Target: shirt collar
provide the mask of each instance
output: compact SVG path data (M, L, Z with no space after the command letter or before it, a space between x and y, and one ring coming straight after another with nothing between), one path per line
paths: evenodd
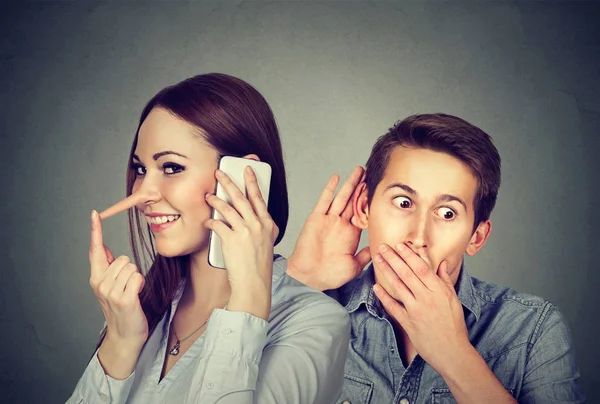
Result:
M377 317L384 318L384 310L379 300L372 289L375 282L373 264L371 263L367 269L363 271L361 275L341 288L341 297L347 311L351 313L357 310L361 304L364 304L369 313ZM481 306L475 296L475 292L472 279L466 270L463 262L455 287L459 300L463 306L473 314L478 321L481 311Z
M360 276L342 287L341 292L345 302L345 309L350 313L356 311L362 303L372 315L382 318L384 317L384 310L379 300L372 290L373 285L375 284L373 264L371 263L367 269L363 271Z
M475 290L472 279L465 268L464 259L455 287L459 300L463 306L467 309L474 315L476 320L479 320L481 309L480 301L475 297Z

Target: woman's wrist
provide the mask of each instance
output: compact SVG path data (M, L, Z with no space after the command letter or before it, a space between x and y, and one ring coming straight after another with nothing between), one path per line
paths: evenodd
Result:
M248 313L256 317L261 318L267 321L270 313L271 305L271 285L257 281L246 283L242 288L239 289L232 287L230 298L227 307L227 311L238 311Z
M145 341L121 340L115 338L111 338L108 332L98 351L98 359L105 373L112 378L118 380L123 380L130 376L135 368L141 350Z

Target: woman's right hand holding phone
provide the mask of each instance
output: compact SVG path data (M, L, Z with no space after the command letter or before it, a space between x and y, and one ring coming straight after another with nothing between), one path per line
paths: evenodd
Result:
M232 206L213 194L207 195L207 203L219 212L228 223L218 220L210 219L205 223L205 227L215 232L221 239L224 259L231 291L230 299L227 305L228 311L241 311L263 319L268 320L271 308L271 296L274 242L278 234L278 229L268 211L267 204L262 197L255 172L249 166L245 168L244 179L248 196L245 196L228 175L220 170L216 170L216 177L232 201Z
M103 244L102 225L98 212L93 211L91 221L91 239L89 255L91 271L90 284L99 302L107 323L106 335L98 351L98 358L106 374L115 379L126 379L134 369L140 352L148 337L148 322L142 309L139 296L144 284L144 278L127 256L121 256L115 259L109 249Z

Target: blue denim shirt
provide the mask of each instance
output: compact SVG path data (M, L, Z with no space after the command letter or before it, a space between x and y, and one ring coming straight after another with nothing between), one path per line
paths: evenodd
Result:
M499 380L519 403L583 403L586 399L577 384L579 372L574 360L570 333L564 319L555 306L542 299L470 277L463 266L456 285L457 293L463 307L470 341ZM345 369L345 377L342 394L336 403L345 404L438 403L456 403L444 379L418 355L406 369L403 365L390 318L372 290L374 282L374 273L372 264L360 277L338 289L327 293L343 304L351 316L351 338Z

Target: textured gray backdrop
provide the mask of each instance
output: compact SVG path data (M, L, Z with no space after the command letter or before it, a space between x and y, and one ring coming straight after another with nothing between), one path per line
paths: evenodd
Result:
M460 115L492 134L503 158L503 182L495 212L493 236L480 255L466 261L473 275L542 296L559 305L571 326L582 376L581 381L591 403L600 402L599 353L596 343L599 274L594 253L598 251L598 196L600 105L600 4L588 2L484 2L480 3L404 2L241 2L221 4L213 2L93 2L60 1L4 5L0 19L0 78L2 209L5 227L0 231L3 262L0 269L0 374L2 403L57 403L66 401L92 353L103 318L88 283L89 214L92 208L101 209L123 197L126 159L141 108L157 90L195 74L217 71L239 76L257 87L271 104L281 130L288 171L291 208L290 225L278 252L289 255L304 220L331 173L349 174L353 166L364 163L376 138L398 119L417 112L445 112ZM116 254L129 254L123 214L105 224L105 238Z

